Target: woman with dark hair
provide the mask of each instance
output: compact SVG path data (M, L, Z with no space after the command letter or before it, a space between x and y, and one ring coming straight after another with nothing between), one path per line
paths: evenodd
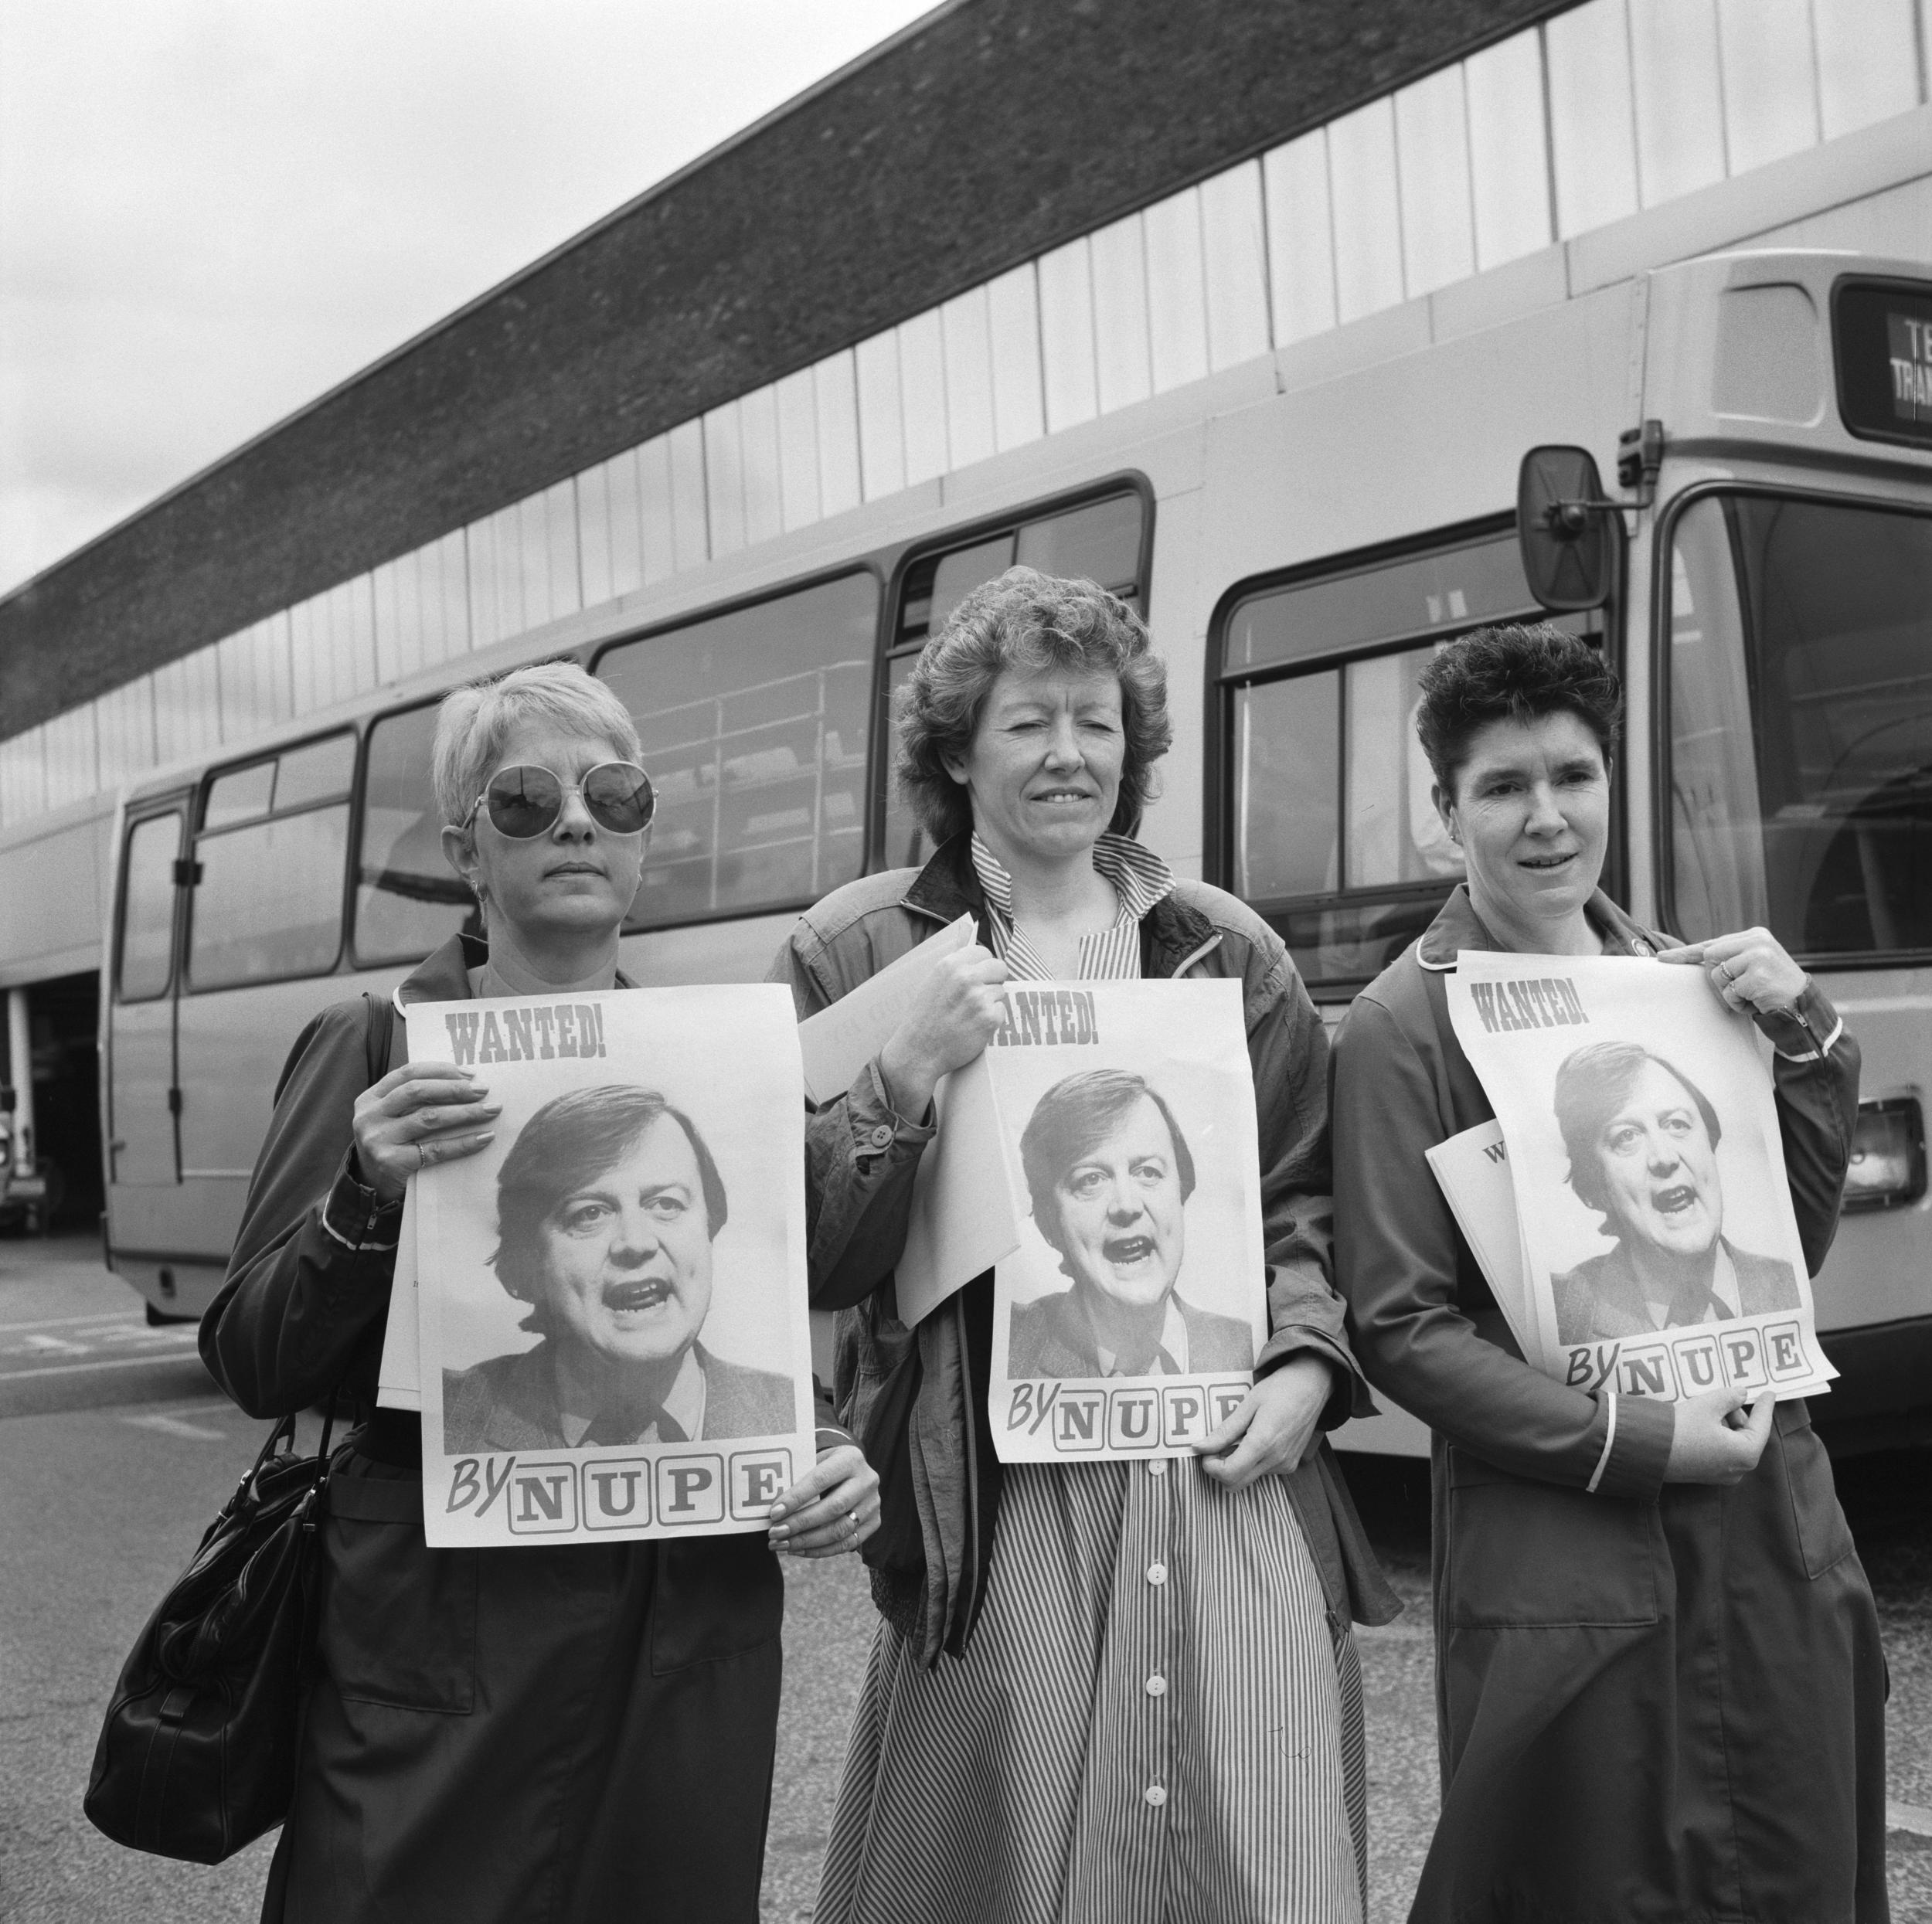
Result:
M713 1295L713 1244L729 1218L726 1188L707 1145L690 1118L654 1090L621 1085L574 1089L544 1104L526 1123L498 1172L499 1245L493 1265L506 1292L532 1307L521 1327L540 1338L536 1346L444 1374L445 1453L584 1446L785 1434L798 1426L791 1380L715 1355L701 1341Z
M387 1004L362 997L328 1008L302 1031L283 1073L223 1288L202 1321L200 1349L211 1372L250 1415L274 1417L338 1397L355 1426L328 1486L315 1676L306 1695L297 1786L269 1874L264 1922L673 1924L756 1920L775 1748L784 1582L757 1537L433 1551L424 1542L420 1419L375 1403L406 1182L423 1168L481 1149L499 1113L487 1089L454 1064L405 1062L406 1025ZM620 928L638 889L651 797L633 720L613 692L573 663L547 663L450 694L439 711L433 770L446 856L478 900L488 940L454 936L402 983L399 1003L632 987L617 969ZM499 1275L543 1306L546 1328L569 1330L572 1277L585 1336L564 1370L549 1340L456 1384L478 1428L507 1419L495 1392L547 1392L561 1407L533 1423L583 1418L627 1441L693 1410L682 1367L666 1367L709 1277L709 1236L724 1222L724 1191L694 1130L650 1091L595 1090L562 1099L512 1148ZM772 1539L807 1556L855 1548L876 1525L877 1479L826 1410L816 1466L781 1501ZM663 1165L630 1171L631 1194L574 1196L618 1140ZM659 1261L660 1230L678 1221L676 1265ZM612 1344L637 1367L602 1367ZM681 1206L650 1205L668 1183Z
M1329 1283L1323 1030L1279 939L1237 900L1175 875L1133 836L1169 737L1163 668L1136 614L1104 590L1017 568L968 595L928 643L900 697L900 784L940 845L928 864L850 884L806 914L777 963L802 1016L828 1005L963 913L975 919L980 940L945 957L879 1055L811 1123L814 1301L839 1309L842 1406L882 1469L884 1522L867 1555L881 1619L854 1725L815 1915L822 1924L977 1924L987 1919L1344 1924L1362 1916L1366 1844L1360 1682L1349 1623L1394 1612L1321 1433L1367 1405L1341 1334L1342 1307ZM1242 984L1257 1101L1270 1328L1250 1395L1191 1460L1002 1466L987 1431L993 1279L982 1275L911 1328L900 1321L893 1277L937 1080L978 1055L1001 1018L1006 979L1223 977ZM1132 1107L1179 1160L1158 1108L1137 1096Z
M1337 1039L1333 1079L1338 1270L1369 1380L1431 1426L1441 1814L1410 1916L1416 1921L1557 1918L1588 1924L1719 1918L1870 1924L1885 1919L1883 1674L1874 1605L1804 1404L1719 1392L1670 1403L1561 1383L1526 1364L1426 1163L1427 1149L1493 1117L1448 1018L1443 980L1462 949L1655 957L1705 970L1727 1008L1747 1011L1770 1041L1787 1171L1808 1263L1818 1268L1833 1237L1857 1109L1859 1054L1827 1001L1768 931L1755 928L1684 947L1640 927L1597 888L1607 843L1618 683L1590 646L1549 625L1485 629L1447 646L1425 671L1418 729L1435 773L1434 804L1468 874L1429 930L1355 1000Z
M1561 1343L1585 1343L1800 1307L1798 1281L1788 1263L1737 1247L1723 1236L1723 1191L1715 1151L1723 1135L1720 1120L1704 1093L1667 1059L1633 1042L1587 1044L1560 1066L1553 1097L1569 1159L1569 1183L1579 1201L1600 1214L1615 1247L1550 1279Z
M1180 1373L1184 1368L1250 1370L1254 1360L1249 1324L1189 1303L1176 1293L1185 1253L1185 1207L1196 1185L1195 1164L1186 1138L1164 1097L1141 1076L1118 1069L1094 1069L1063 1079L1040 1097L1022 1130L1019 1148L1036 1227L1058 1256L1071 1287L1015 1307L1011 1314L1008 1377L1054 1378Z

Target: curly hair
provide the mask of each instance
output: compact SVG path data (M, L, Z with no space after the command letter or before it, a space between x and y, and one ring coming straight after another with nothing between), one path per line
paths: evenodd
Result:
M1112 674L1117 678L1121 693L1125 753L1112 831L1131 835L1156 793L1154 765L1171 746L1173 729L1167 711L1165 667L1153 651L1145 626L1126 602L1090 580L1056 578L1016 566L967 595L927 643L896 699L895 717L900 736L896 773L900 790L935 842L944 842L973 825L970 798L946 766L968 753L988 696L1001 673Z
M1419 678L1423 696L1417 715L1417 731L1437 782L1447 796L1452 796L1476 734L1495 721L1528 722L1558 712L1573 714L1594 734L1607 766L1612 759L1622 712L1621 682L1594 648L1553 624L1500 624L1478 629L1447 644L1426 665Z

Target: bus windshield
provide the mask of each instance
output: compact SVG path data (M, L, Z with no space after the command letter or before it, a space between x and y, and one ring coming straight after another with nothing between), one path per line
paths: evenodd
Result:
M1692 940L1747 926L1767 926L1794 954L1845 960L1932 949L1932 517L1886 508L1741 491L1700 496L1676 517L1671 538L1667 675L1670 712L1669 914L1678 932Z

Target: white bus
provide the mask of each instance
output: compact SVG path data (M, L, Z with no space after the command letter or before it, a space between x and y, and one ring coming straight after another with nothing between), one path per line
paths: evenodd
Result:
M194 1314L218 1287L282 1060L302 1021L328 1001L389 987L471 912L440 854L427 756L437 695L457 680L567 653L612 683L634 712L662 804L623 964L645 983L757 979L802 906L867 869L920 860L921 837L887 787L889 693L929 631L968 589L1015 561L1101 580L1141 606L1169 665L1177 739L1145 833L1171 863L1239 892L1278 928L1331 1018L1428 923L1458 871L1435 822L1411 722L1417 673L1435 647L1479 623L1536 615L1514 513L1525 453L1552 443L1587 450L1625 507L1579 517L1612 566L1600 603L1561 616L1597 641L1624 675L1629 701L1609 886L1641 921L1692 937L1761 921L1818 974L1864 1049L1864 1100L1846 1218L1816 1293L1828 1344L1844 1374L1828 1414L1908 1423L1932 1350L1932 1208L1926 1197L1922 1107L1932 1080L1932 267L1811 250L1722 254L1635 272L1569 298L1500 292L1290 348L794 533L306 721L243 755L157 773L121 797L100 1008L109 1259L158 1314ZM1389 1418L1345 1437L1355 1447L1416 1450L1420 1426Z

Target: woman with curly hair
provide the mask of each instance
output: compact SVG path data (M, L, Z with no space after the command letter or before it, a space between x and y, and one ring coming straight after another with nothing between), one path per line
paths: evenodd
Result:
M1163 667L1134 611L1100 587L1016 568L968 596L929 642L901 695L900 782L939 846L926 866L871 876L830 895L802 919L775 967L804 1015L825 1006L965 913L979 938L939 964L906 1019L846 1093L814 1117L808 1143L817 1221L848 1226L814 1242L813 1300L840 1310L839 1397L882 1474L882 1528L866 1552L881 1617L853 1729L815 1916L824 1924L976 1924L981 1919L1339 1924L1362 1917L1366 1845L1360 1678L1349 1623L1394 1613L1321 1433L1366 1404L1330 1280L1324 1031L1280 940L1236 899L1174 875L1134 836L1170 737ZM978 1055L1000 1019L1007 979L1230 977L1242 984L1257 1099L1270 1331L1247 1400L1191 1460L1002 1465L987 1432L993 1279L985 1274L910 1328L900 1318L893 1276L937 1079ZM1189 1326L1177 1316L1159 1340L1186 1351Z

